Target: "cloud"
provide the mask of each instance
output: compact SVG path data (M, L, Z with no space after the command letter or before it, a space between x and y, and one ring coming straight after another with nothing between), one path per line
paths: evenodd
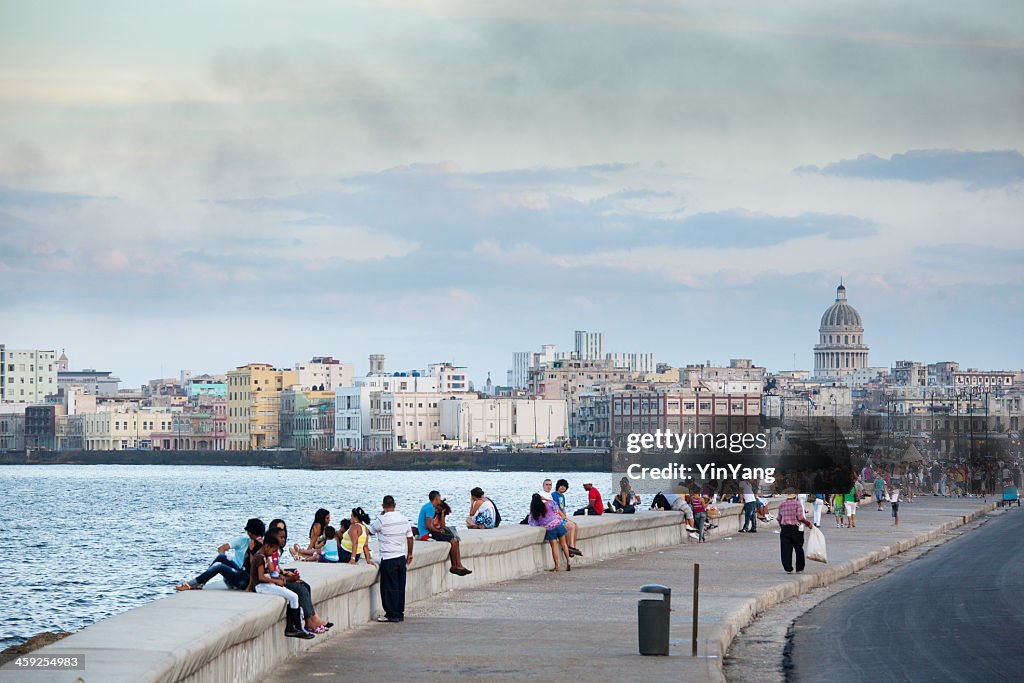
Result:
M0 186L0 206L12 206L30 208L65 207L75 205L88 200L99 199L93 196L59 192L26 190L8 187Z
M956 181L966 184L969 191L1010 185L1024 180L1024 156L1018 150L966 151L933 149L929 150L912 150L902 154L894 154L887 159L871 154L864 154L854 159L845 159L820 167L812 165L795 168L796 173L817 173L838 177L877 180L898 180L921 183Z

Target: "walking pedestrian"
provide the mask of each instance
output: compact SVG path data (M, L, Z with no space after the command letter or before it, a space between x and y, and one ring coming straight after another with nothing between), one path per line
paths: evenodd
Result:
M813 502L813 523L815 527L820 527L820 524L822 512L825 505L824 500L825 493L816 493Z
M793 560L794 552L796 557L795 569L798 574L805 569L805 557L803 549L804 538L798 525L803 524L809 528L813 525L805 516L802 504L797 499L797 490L791 487L782 491L786 498L779 506L777 511L778 519L781 529L780 538L781 560L783 567L787 574L792 573L794 569Z
M407 569L413 558L413 536L410 522L400 513L395 510L395 499L390 495L385 495L382 502L382 512L369 526L368 530L377 537L380 556L380 588L381 604L384 612L376 621L396 623L404 621L405 597Z

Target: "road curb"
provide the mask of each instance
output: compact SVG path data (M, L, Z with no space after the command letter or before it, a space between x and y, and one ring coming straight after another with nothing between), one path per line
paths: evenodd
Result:
M713 664L710 672L720 681L726 681L722 667L724 656L738 632L754 621L759 616L773 607L816 588L828 586L865 568L935 539L951 530L962 526L995 510L997 504L993 502L978 507L933 529L894 543L818 573L799 577L776 586L747 601L738 611L723 621L719 632L717 652L713 651L714 641L710 642L707 654Z

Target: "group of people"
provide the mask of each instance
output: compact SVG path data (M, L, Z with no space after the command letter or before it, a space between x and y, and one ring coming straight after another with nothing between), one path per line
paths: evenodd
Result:
M287 526L283 519L275 519L267 526L260 518L250 518L244 528L244 534L220 546L216 557L207 569L196 577L177 586L177 591L200 590L216 576L220 576L229 589L277 595L287 601L285 637L310 639L329 630L334 624L320 618L316 613L309 584L302 580L298 570L281 568L281 556L287 545Z

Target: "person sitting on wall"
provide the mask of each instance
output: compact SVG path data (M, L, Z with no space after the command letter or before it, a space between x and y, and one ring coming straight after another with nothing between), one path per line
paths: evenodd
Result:
M285 637L312 639L315 635L302 628L298 595L285 587L286 581L277 564L275 557L279 557L280 541L276 534L267 534L261 548L251 559L251 572L248 591L277 595L287 601Z
M455 534L446 532L446 527L438 525L435 521L437 515L442 509L442 504L448 507L438 491L433 490L428 493L429 501L422 506L418 517L417 528L418 538L423 541L430 540L450 543L449 557L452 565L449 570L452 574L464 576L473 572L462 564L460 552L460 542ZM445 515L441 514L440 520L444 519Z
M264 537L264 544L268 538L277 538L279 542L279 551L272 553L272 563L285 581L284 587L293 592L298 596L300 608L300 624L304 622L305 630L315 634L321 634L333 627L334 623L322 620L317 614L313 603L311 586L300 578L299 572L294 569L280 569L281 556L287 547L287 531L282 522L272 523Z
M568 480L561 479L556 483L555 490L552 494L552 500L556 504L559 514L566 523L568 548L571 556L582 556L583 554L575 545L579 529L578 525L572 520L568 518L565 494L569 488Z
M490 529L495 528L499 523L496 505L488 498L484 494L483 488L475 487L470 492L471 498L469 515L466 520L466 524L467 528L483 529Z
M628 477L623 477L620 481L620 491L615 497L612 502L614 512L619 512L625 514L632 514L636 512L636 505L640 503L640 498L633 490Z
M590 482L585 482L582 487L588 492L588 502L587 506L574 512L574 516L591 515L602 515L604 512L604 504L600 493L596 487Z
M218 555L206 570L191 581L184 582L176 587L176 591L193 590L200 590L215 576L220 575L229 589L244 590L249 584L249 573L246 567L247 555L256 552L261 544L265 529L264 523L259 518L250 518L245 525L245 535L237 538L218 547ZM226 554L229 550L233 552L231 558Z
M330 512L322 507L316 511L313 523L310 528L309 537L309 542L307 548L301 548L296 542L292 547L292 556L299 561L318 561L321 548L325 540L324 532L331 521Z

